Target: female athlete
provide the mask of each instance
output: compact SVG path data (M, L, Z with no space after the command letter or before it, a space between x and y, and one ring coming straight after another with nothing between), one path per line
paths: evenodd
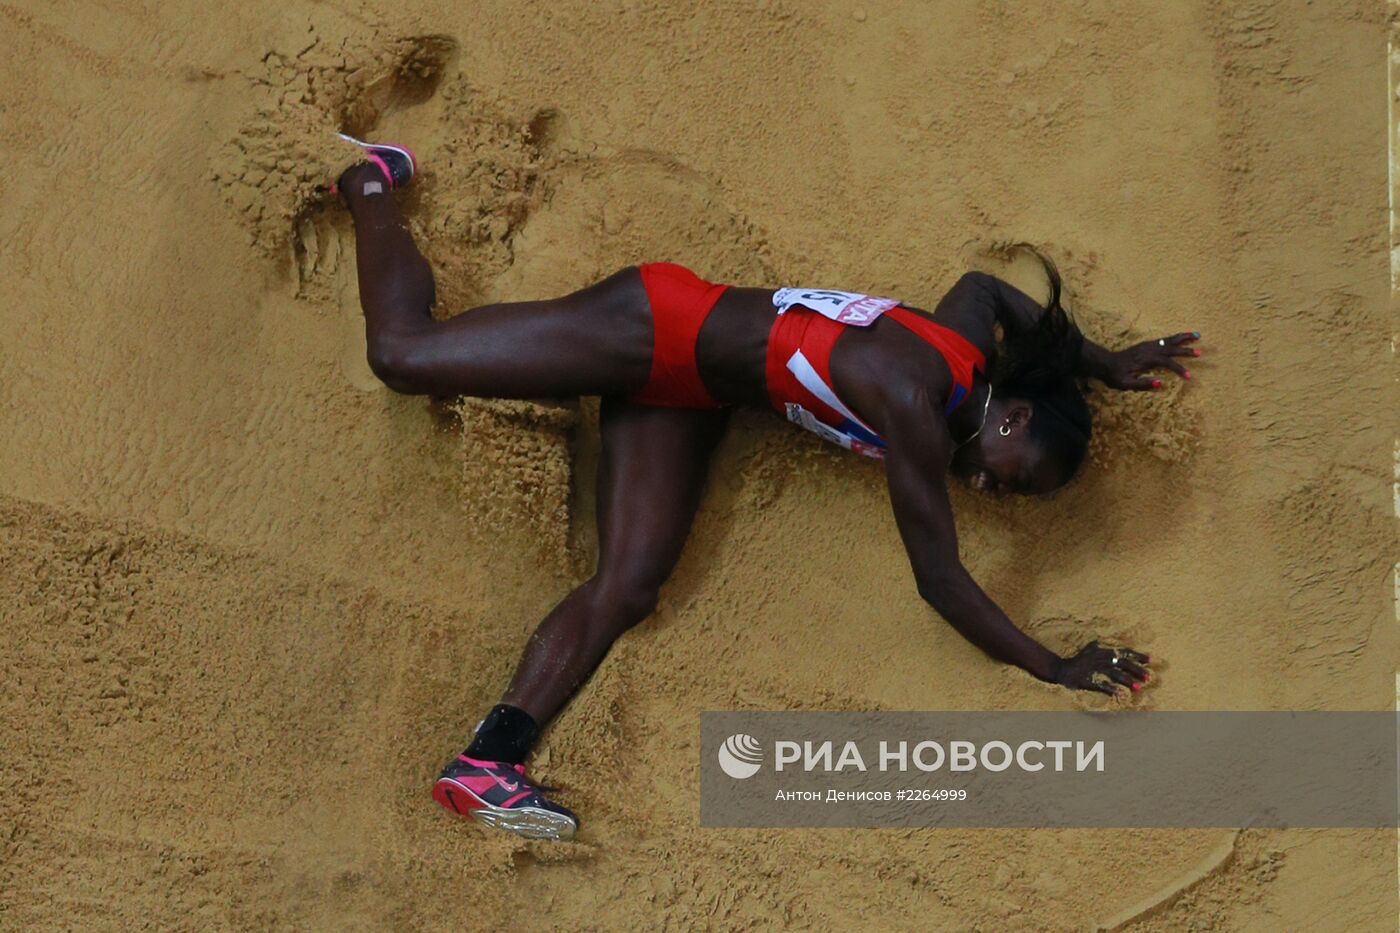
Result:
M404 226L392 192L410 182L416 166L408 149L349 141L361 147L364 160L345 171L336 185L353 218L370 366L386 385L399 393L516 398L601 396L601 446L597 495L598 555L596 572L550 611L529 640L509 686L475 731L470 746L444 769L433 790L440 805L493 826L533 838L573 838L579 821L525 776L524 761L542 728L562 709L621 634L647 618L681 553L704 486L709 462L734 405L764 406L850 450L883 460L892 507L920 595L964 637L993 657L1066 688L1103 691L1138 690L1149 678L1146 655L1092 643L1062 658L1016 628L961 564L945 477L950 474L991 495L1046 493L1068 483L1085 459L1092 419L1081 386L1091 376L1116 389L1160 389L1152 370L1165 369L1189 378L1179 359L1196 355L1197 333L1180 333L1113 352L1084 338L1060 304L1060 276L1042 256L1052 291L1046 308L996 277L971 271L959 280L930 314L885 298L825 290L745 288L708 283L681 266L660 263L628 268L565 298L483 306L441 322L431 316L435 295L433 273Z

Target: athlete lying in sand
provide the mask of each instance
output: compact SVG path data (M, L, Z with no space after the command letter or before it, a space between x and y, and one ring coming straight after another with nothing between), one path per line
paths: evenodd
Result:
M599 551L596 573L555 607L530 638L502 700L478 726L471 745L441 773L433 797L455 812L531 838L571 838L578 820L526 778L523 763L539 733L573 695L622 633L647 618L684 545L716 446L733 405L766 407L860 454L884 459L890 498L921 596L967 639L997 659L1070 689L1137 690L1149 679L1146 655L1092 643L1063 659L1018 629L972 579L961 563L945 479L949 473L992 495L1046 493L1069 482L1085 458L1092 421L1079 381L1092 377L1120 390L1161 388L1149 372L1164 368L1189 379L1178 358L1200 355L1188 345L1200 335L1184 332L1113 352L1084 339L1061 306L1059 274L1042 256L1052 289L1048 308L993 276L969 272L941 299L932 315L884 298L821 290L741 288L706 283L684 268L666 263L630 268L562 299L485 306L441 322L430 315L436 294L431 270L402 223L391 190L409 184L416 165L402 147L361 145L368 160L348 168L336 184L354 219L360 292L372 370L399 393L517 398L602 396L597 499Z

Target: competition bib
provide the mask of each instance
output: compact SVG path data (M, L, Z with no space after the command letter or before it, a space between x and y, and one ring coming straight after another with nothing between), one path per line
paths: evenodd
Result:
M869 326L884 312L899 305L898 300L842 291L794 288L782 288L773 294L773 303L780 315L795 306L801 306L842 324L854 326Z

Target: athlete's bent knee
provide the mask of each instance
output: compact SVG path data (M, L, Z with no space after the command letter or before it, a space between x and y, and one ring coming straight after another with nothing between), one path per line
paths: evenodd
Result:
M595 577L594 598L599 614L607 619L610 625L620 633L640 623L654 613L658 602L659 588L639 581L599 579Z
M422 367L418 351L411 339L382 337L371 341L368 350L368 363L374 375L393 391L405 394L421 394L425 393Z

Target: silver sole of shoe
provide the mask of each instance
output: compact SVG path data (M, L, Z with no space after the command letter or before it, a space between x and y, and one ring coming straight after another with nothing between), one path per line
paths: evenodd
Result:
M369 143L339 131L336 136L344 141L365 150L371 146L394 151L408 159L412 172L416 174L417 167L416 160L411 152L403 147L391 144L381 143Z
M487 803L465 786L449 778L439 778L437 788L448 788L451 807L439 800L440 804L459 815L468 816L484 825L527 838L565 841L573 839L577 831L577 823L564 815L540 808L528 807L506 808L497 807ZM454 801L450 800L450 792L457 792L468 796L479 805L469 810L459 809Z
M571 820L554 812L536 808L519 808L507 809L483 807L472 812L471 817L484 825L528 838L562 841L573 840L578 826Z

